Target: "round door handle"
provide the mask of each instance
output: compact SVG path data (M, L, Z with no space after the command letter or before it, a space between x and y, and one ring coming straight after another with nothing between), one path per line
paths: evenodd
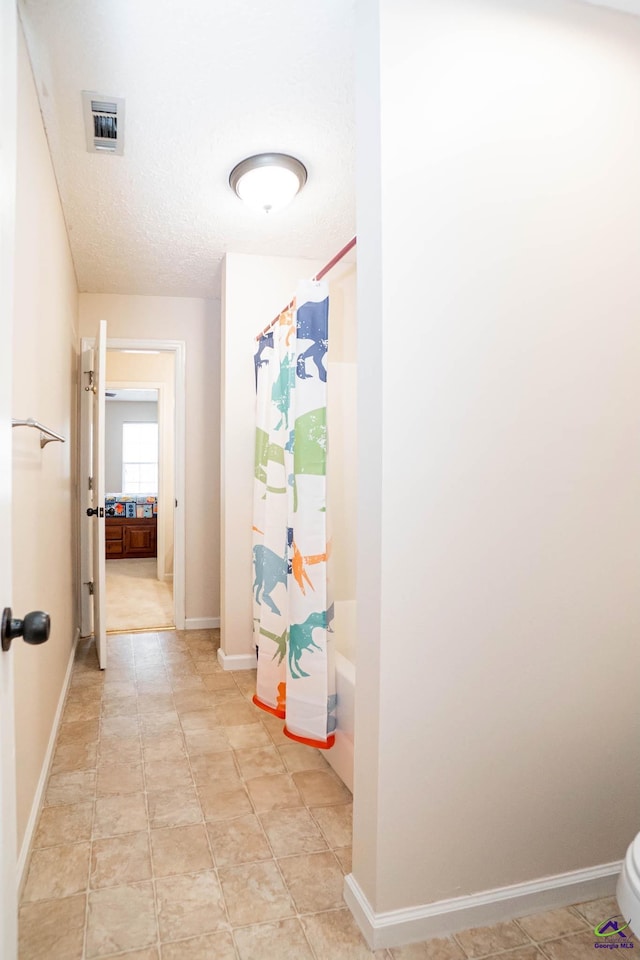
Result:
M3 610L0 632L2 648L5 652L9 650L13 640L21 635L28 644L37 645L47 641L50 634L50 617L48 613L41 611L33 611L25 615L23 620L12 617L12 609L8 607Z
M93 515L98 516L98 507L94 507L96 508L87 508L86 513L87 516L90 517Z

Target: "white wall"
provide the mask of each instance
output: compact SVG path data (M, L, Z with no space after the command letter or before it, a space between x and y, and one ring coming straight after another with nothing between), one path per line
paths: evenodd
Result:
M249 656L252 651L252 525L255 440L255 378L253 358L257 348L255 335L273 319L293 297L298 279L312 277L324 264L320 261L228 253L225 258L223 272L221 408L221 647L226 656Z
M220 551L219 528L219 424L220 328L218 301L190 298L97 294L80 294L80 331L82 336L94 336L98 320L107 319L109 338L183 340L186 344L186 563L186 619L203 619L219 617L219 559Z
M15 641L15 696L17 775L18 844L20 849L32 809L74 639L75 613L72 542L77 535L75 482L76 420L77 295L74 271L56 185L26 49L20 32L18 58L18 116L14 328L12 349L14 418L34 417L65 437L66 443L53 442L41 450L38 431L22 428L13 429L13 613L21 617L34 608L51 613L51 637L42 647Z
M380 0L361 4L358 206L358 431L359 437L358 670L353 874L375 912L392 911L620 859L639 825L638 715L640 700L640 231L640 87L640 20L565 0Z
M105 487L107 492L122 492L122 460L123 426L124 422L137 422L158 423L158 406L157 402L107 400L105 407Z

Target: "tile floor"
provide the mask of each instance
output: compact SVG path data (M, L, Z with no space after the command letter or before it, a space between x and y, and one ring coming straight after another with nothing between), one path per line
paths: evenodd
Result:
M281 732L281 722L256 709L250 702L255 678L252 672L224 673L216 663L217 631L172 632L110 636L108 671L100 673L91 642L79 646L24 891L20 913L20 960L89 960L118 957L134 960L383 960L470 960L498 956L503 960L575 960L593 956L592 926L618 910L614 901L597 901L393 950L369 951L342 900L343 874L350 870L351 796L318 752L291 742Z

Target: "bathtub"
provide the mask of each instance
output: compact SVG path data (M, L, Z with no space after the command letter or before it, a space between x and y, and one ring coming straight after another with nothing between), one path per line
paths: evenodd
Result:
M343 601L334 603L335 613L333 622L337 704L337 726L334 746L325 753L326 760L349 789L353 792L354 736L355 661L355 622L356 606L355 601Z

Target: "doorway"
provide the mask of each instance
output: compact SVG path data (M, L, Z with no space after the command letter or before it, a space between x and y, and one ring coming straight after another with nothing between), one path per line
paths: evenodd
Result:
M106 629L109 634L184 628L184 386L184 343L177 341L136 341L107 339L105 385L105 437L104 502L105 549L100 551L99 569L83 570L82 582L91 590L98 580L106 600ZM83 636L93 633L92 598L83 594L81 615ZM92 346L92 340L83 339L83 351ZM90 551L82 549L83 565ZM91 524L82 526L91 537ZM90 392L83 392L90 407Z
M107 373L105 415L105 486L106 628L108 633L122 633L140 630L171 629L175 626L173 595L174 544L172 510L167 507L174 502L173 451L173 423L168 406L173 407L173 370L168 370L169 381L132 383L112 380L109 373L122 362L118 352L108 351L107 356ZM164 395L169 386L171 395L168 399Z

